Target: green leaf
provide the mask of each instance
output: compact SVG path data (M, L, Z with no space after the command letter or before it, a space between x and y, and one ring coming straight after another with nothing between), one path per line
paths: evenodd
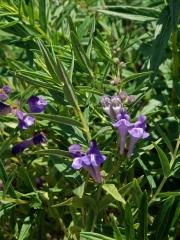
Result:
M77 109L78 107L78 103L76 95L72 85L69 79L64 67L60 61L61 60L57 59L57 73L59 77L64 84L64 94L66 98L71 105Z
M119 201L124 204L126 203L124 199L118 191L115 185L113 184L104 184L103 183L102 188L115 199L118 201Z
M98 233L88 232L80 232L80 237L91 240L114 240L114 238L111 238Z
M66 158L69 157L70 157L70 156L69 152L63 150L55 149L45 149L36 151L26 153L28 154L32 154L43 155L47 155L66 157Z
M57 67L56 63L56 59L54 59L54 58L50 52L46 47L41 40L37 40L37 42L42 54L45 61L46 66L55 83L57 84L58 82L61 83L61 80L60 82L57 74L57 70L56 67Z
M116 217L112 214L110 215L111 221L111 223L113 228L114 236L116 240L123 240L120 230L120 228L118 228Z
M15 177L17 171L16 167L12 172L10 175L9 173L9 175L6 182L5 182L3 190L3 195L4 197L7 193L10 187L11 189L12 185L11 184Z
M143 79L149 77L152 72L150 71L146 72L138 73L131 75L123 80L121 84L122 89L124 86L125 85L129 82L135 80L140 80L138 79L143 80L145 80Z
M15 25L20 21L18 20L14 21L12 21L8 23L2 22L0 22L0 29L5 29Z
M97 53L100 57L112 62L113 62L112 59L110 48L103 42L97 38L94 38L93 41L95 48L95 49L97 52Z
M171 170L170 169L170 165L167 157L163 150L158 146L154 143L153 144L155 148L158 153L158 154L161 164L164 176L164 177L168 178L169 175Z
M39 19L40 25L44 32L48 31L47 30L47 25L46 10L46 0L39 0Z
M24 81L32 85L42 88L53 90L55 90L56 87L50 82L47 82L39 80L29 77L26 76L18 73L15 75L19 80Z
M133 14L138 15L148 16L155 17L155 18L158 17L161 12L161 10L156 8L148 7L135 6L125 5L108 5L107 4L106 9L110 9L110 10L114 9L116 11L120 12Z
M106 10L99 10L97 11L103 14L115 17L117 17L130 20L137 21L153 21L157 19L154 17L148 16L137 14L133 14L121 12L118 12Z
M34 116L34 117L46 120L57 123L62 124L73 126L75 126L81 128L82 128L82 127L81 123L76 120L72 119L73 118L66 117L55 115L36 113L31 113L28 115Z
M180 1L178 0L169 0L168 3L169 1L170 12L171 18L171 22L173 30L174 31L176 31L178 22L179 21L180 9Z
M0 147L0 155L1 157L4 152L5 151L8 149L9 149L10 145L13 143L16 138L16 133L14 133L12 137L11 135L7 140L3 141L2 145Z
M29 216L25 218L22 226L20 232L18 239L18 240L22 240L27 239L30 233L31 232L29 232L32 225L32 221Z
M28 3L28 12L30 24L34 25L34 2L33 1L35 0L29 0Z
M138 220L140 224L138 230L139 240L146 240L149 238L147 237L148 231L148 203L147 194L145 190L143 194L144 195L142 195L139 207L138 214Z
M8 212L17 205L11 203L9 204L7 204L3 206L1 206L0 211L0 220L1 218L1 217L5 216L10 213Z
M131 210L129 203L127 203L125 207L125 220L124 218L125 224L125 230L126 240L134 240L135 238L135 234L133 226L134 222L133 223L133 218Z
M170 221L172 221L172 218L174 216L175 210L173 207L175 199L174 197L170 197L161 205L160 210L157 215L152 226L153 232L154 230L155 235L153 239L158 240L164 240L167 233L168 233L170 226L171 226ZM172 217L170 215L172 214Z
M71 36L72 45L75 56L78 62L83 69L87 71L90 75L91 76L93 76L93 74L90 67L91 65L90 61L87 56L76 34L76 33L71 30L70 36Z
M157 22L157 24L155 32L155 38L153 41L151 52L151 55L149 65L149 69L153 71L154 72L151 76L151 81L156 76L158 69L162 61L164 54L165 51L164 51L167 45L172 31L172 27L170 15L170 11L168 6L166 6L161 13L161 14ZM158 55L157 52L157 48L158 50Z
M73 191L74 195L75 193L79 198L83 198L82 197L84 193L85 186L85 182L82 183L82 184L75 189Z

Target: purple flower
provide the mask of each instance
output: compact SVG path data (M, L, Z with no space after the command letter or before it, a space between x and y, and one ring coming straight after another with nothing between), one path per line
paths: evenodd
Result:
M11 106L2 102L0 102L0 115L6 115L12 112L12 110Z
M38 133L40 134L36 134L32 139L34 145L43 144L41 143L46 143L47 142L47 138L46 137L43 133Z
M34 117L28 116L25 115L22 111L16 110L16 115L18 119L19 123L19 128L23 129L27 129L34 124L35 120Z
M124 108L122 108L120 112L120 114L118 114L118 121L114 123L113 124L114 127L118 128L118 130L120 137L120 154L122 155L124 152L126 142L126 138L128 133L128 131L132 126L133 125L129 120L129 116L126 112Z
M33 145L33 143L32 139L27 139L29 140L25 140L13 146L12 150L12 154L15 154L23 152L26 148L28 148Z
M136 99L135 96L131 95L130 94L127 98L128 103L130 104L136 101L134 100Z
M115 117L118 113L119 114L121 107L121 100L119 96L113 96L111 99L111 107L113 110L115 114Z
M2 89L4 92L4 93L9 94L13 91L12 90L11 87L7 86L3 86Z
M81 146L78 144L73 144L69 147L69 151L72 157L74 158L83 156L85 154L83 154Z
M83 168L87 170L91 176L95 181L100 183L103 180L101 175L100 172L100 165L105 161L106 157L106 156L101 154L101 153L97 147L97 144L95 140L93 140L90 142L90 146L85 155L84 153L83 153L80 145L76 144L74 144L69 147L69 151L73 157L74 159L72 165L73 168L75 169L79 169Z
M43 112L47 104L47 102L43 97L39 96L40 97L36 96L31 96L33 97L30 97L28 101L30 109L30 112L34 113L38 113Z
M13 146L12 150L12 154L17 154L22 152L27 148L31 147L33 145L37 145L47 142L46 136L42 133L37 133L39 134L36 134L33 138L25 140Z
M146 116L142 115L141 114L138 118L138 121L135 123L133 128L128 131L130 135L130 142L129 144L127 157L130 158L130 157L133 153L135 146L136 143L141 139L147 139L145 138L149 137L149 132L148 134L145 130L147 126L146 123Z
M0 93L0 101L4 101L3 102L7 100L8 99L8 95L4 93Z
M105 96L102 96L100 101L104 111L110 116L111 115L110 110L111 100L108 96L104 95Z
M125 101L126 100L128 96L126 91L121 91L119 94L120 99L123 101Z
M121 100L119 96L113 96L111 99L107 96L102 96L101 99L101 103L103 107L103 109L110 117L113 122L116 119L117 115L119 112L121 108Z

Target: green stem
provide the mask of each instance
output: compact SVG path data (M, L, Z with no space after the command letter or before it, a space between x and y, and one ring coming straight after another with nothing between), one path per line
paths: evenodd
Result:
M149 205L155 200L157 196L161 191L167 179L168 178L164 177L163 178L157 190L153 196L149 203Z
M91 134L90 133L88 124L82 113L81 109L80 109L78 105L76 108L76 110L79 116L83 126L84 131L86 134L88 142L90 142L91 138Z
M115 164L107 176L105 180L106 180L106 183L111 177L112 176L119 170L119 166L120 167L123 160L124 159L118 159L117 164Z
M149 205L155 200L157 196L161 191L168 178L167 177L163 177L163 178L157 190L153 196L149 203ZM174 152L170 162L170 169L172 169L172 165L173 166L176 159L177 154L179 149L180 143L180 135L178 138Z
M176 87L176 81L178 81L179 75L179 60L178 55L177 38L177 31L174 31L172 34L172 56L173 60L172 73L173 79L172 96L172 103L175 103L177 98Z

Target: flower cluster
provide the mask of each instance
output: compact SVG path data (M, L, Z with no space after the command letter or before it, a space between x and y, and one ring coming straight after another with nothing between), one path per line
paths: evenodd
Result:
M19 124L19 128L23 129L27 129L34 124L35 120L35 118L31 116L28 116L28 114L21 111L17 109L15 109L11 106L9 104L5 104L4 101L6 101L8 98L8 94L12 93L11 92L11 88L7 86L4 86L1 90L2 93L0 95L0 115L6 115L10 113L14 113L16 116L18 120ZM39 96L32 96L28 99L29 111L31 113L38 113L43 112L47 104L47 102L43 97Z
M113 123L113 126L118 129L118 130L120 137L120 155L124 154L124 152L127 142L128 136L129 134L130 138L128 149L127 157L130 158L130 157L133 153L135 145L140 139L144 139L148 137L149 135L150 134L146 132L147 125L146 124L146 116L142 115L140 115L135 123L130 122L130 117L127 113L127 111L124 106L128 103L132 103L135 99L136 98L132 95L128 96L126 92L122 90L119 94L110 98L109 96L103 96L101 99L101 103L105 112L109 115Z
M27 139L13 146L12 151L13 154L17 154L23 152L25 149L30 147L34 145L38 145L44 143L48 142L47 141L46 137L43 133L39 133L37 134L33 137L29 139Z
M108 114L112 121L115 121L117 118L118 113L119 115L120 110L124 105L133 103L135 101L135 97L133 95L129 95L129 97L125 91L121 91L119 94L119 95L112 96L111 98L108 96L102 96L101 101L102 106L104 111Z
M7 86L3 86L0 90L0 101L4 102L5 101L9 98L9 95L12 91L11 87Z
M43 97L39 96L31 96L28 101L30 112L31 113L38 113L43 112L47 104L47 102ZM27 129L34 124L35 120L34 117L30 116L29 116L23 112L18 110L16 110L16 117L18 118L19 124L19 128L23 129Z
M8 101L9 96L12 91L12 89L8 86L2 86L4 87L0 88L0 115L6 115L12 112L12 109L10 105L5 103L4 103L7 99Z
M136 143L141 139L144 139L148 137L149 135L150 134L146 132L147 125L146 124L146 116L142 115L139 116L137 121L135 123L131 123L130 121L130 117L129 116L124 108L122 108L117 116L117 121L113 123L113 126L117 128L120 136L120 153L121 155L124 154L125 145L126 145L128 133L130 135L130 139L128 149L127 157L130 158L130 157L133 153L134 148Z
M16 108L15 108L8 104L4 103L9 98L9 94L13 91L12 90L9 86L5 86L0 89L0 115L6 115L12 113L17 117L19 124L20 125L18 125L20 129L27 129L34 124L35 120L36 119L32 116L28 116L28 113L25 113L17 109L17 105ZM43 143L45 143L47 140L44 134L42 133L37 133L33 138L25 140L13 146L12 151L13 154L16 154L22 152L27 148L28 148L33 145L37 145ZM38 113L43 112L47 104L47 102L43 97L39 96L32 96L28 99L29 111L31 113Z
M97 144L95 140L93 140L90 142L90 146L86 153L83 153L81 146L77 144L74 144L69 147L69 151L74 160L73 159L72 167L75 169L79 169L83 168L87 170L92 178L97 182L101 183L103 179L100 173L100 168L101 164L105 161L106 157L105 155L101 154L101 153L97 147Z

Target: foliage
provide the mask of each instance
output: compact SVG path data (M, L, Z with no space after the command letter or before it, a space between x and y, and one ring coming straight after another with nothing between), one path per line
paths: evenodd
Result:
M34 95L43 96L48 103L44 113L30 113L29 115L35 118L35 124L27 130L19 129L16 115L10 114L6 115L0 114L0 223L0 239L47 239L138 240L174 240L180 237L179 223L180 209L179 203L180 195L178 186L180 174L179 162L180 154L179 150L180 140L179 129L180 71L179 54L180 48L179 41L180 37L179 26L180 2L176 0L163 1L115 0L0 0L0 87L9 85L13 90L7 102L14 109L18 108L28 113L28 99ZM123 90L136 98L135 102L128 107L128 113L134 121L141 114L146 114L150 137L144 141L138 141L133 157L129 158L119 155L119 137L110 119L103 110L99 99L104 95L113 96ZM91 139L96 139L98 147L107 158L100 170L104 178L102 183L95 182L84 169L77 171L71 167L73 161L67 147L73 144L80 144L86 152ZM32 137L40 132L44 133L48 141L42 145L32 145L20 154L12 155L12 147L16 144Z

